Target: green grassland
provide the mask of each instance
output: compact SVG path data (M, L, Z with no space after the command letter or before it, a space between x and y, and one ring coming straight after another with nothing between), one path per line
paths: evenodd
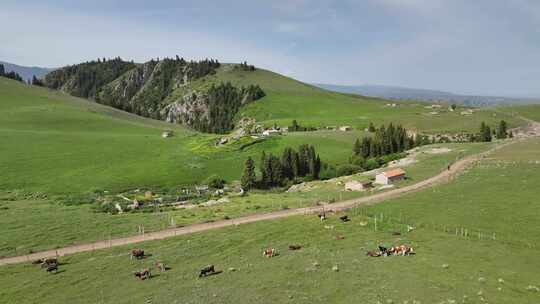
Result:
M183 225L237 217L250 214L280 210L284 208L296 208L315 205L320 202L336 201L369 195L371 192L345 192L342 184L338 184L341 179L309 182L310 191L288 193L280 191L253 191L244 196L230 196L230 203L213 206L184 210L169 209L155 213L127 213L119 215L112 215L95 211L90 204L66 206L56 201L54 197L43 199L32 197L20 199L16 192L0 196L0 225L6 233L0 235L0 256L10 256L103 239L134 235L137 234L141 225L149 232L168 228L172 225ZM405 181L398 183L399 188L432 176L445 169L448 164L464 156L481 152L488 148L493 144L475 143L473 144L441 144L422 147L419 151L428 151L441 147L452 149L449 153L440 154L418 153L417 162L405 167L409 178ZM348 179L366 180L370 177L359 174ZM46 230L40 229L47 226Z
M397 102L348 94L341 94L320 89L272 72L261 69L251 72L235 69L233 65L223 65L215 75L208 76L198 81L194 86L207 86L217 82L230 82L238 86L246 86L250 84L259 84L268 95L259 101L252 103L240 111L239 116L245 116L254 117L269 127L275 123L282 126L288 126L294 118L305 126L321 127L345 125L350 125L357 129L365 129L371 121L379 124L400 123L408 129L429 133L447 133L476 131L482 121L495 126L501 119L505 119L513 126L521 124L520 120L502 113L496 113L490 110L478 110L471 116L464 116L459 113L464 109L458 108L455 112L450 112L446 109L435 110L425 109L426 103ZM388 107L386 103L396 103L397 107ZM431 111L438 111L439 115L430 115Z
M131 261L127 255L132 246L63 257L59 274L49 274L29 263L4 267L0 282L0 301L4 303L85 303L89 302L104 303L423 303L536 303L540 298L540 293L527 289L528 286L540 286L540 277L537 270L540 266L537 228L540 224L537 186L540 180L538 148L540 140L536 139L510 146L478 164L452 182L376 205L348 211L352 221L343 224L334 216L322 223L314 216L303 216L246 225L137 245L153 255L140 261ZM416 256L368 258L364 251L375 249L378 244L394 245L403 243L415 246ZM171 269L145 282L134 278L132 272L151 265L157 260L165 262ZM211 263L224 272L204 279L197 279L198 269ZM278 248L280 255L271 259L260 256L262 249L269 246ZM288 244L300 244L305 247L299 251L287 251ZM507 157L519 150L523 158ZM335 235L344 235L344 240L336 240ZM407 233L407 226L415 226L414 230ZM325 229L324 225L333 225L335 229ZM340 271L331 271L335 264ZM463 227L468 235L460 233ZM397 230L402 235L393 235Z
M169 187L196 183L215 173L230 181L239 178L242 164L248 156L258 157L263 149L278 153L286 146L297 146L304 143L315 145L323 160L334 164L347 162L355 138L361 136L362 132L303 132L270 139L243 149L236 147L215 148L217 137L193 132L181 127L145 119L93 103L41 88L31 87L3 78L0 81L0 108L4 117L0 122L0 140L3 144L0 161L0 168L4 173L0 178L0 189L20 189L53 193L85 192L94 189L118 191L130 188L147 187ZM267 85L268 95L264 99L254 103L245 109L244 115L253 114L260 119L263 112L287 124L294 118L306 123L343 125L357 121L356 126L372 121L376 124L393 121L408 121L406 125L422 130L428 131L440 124L441 128L474 131L481 120L495 120L492 115L504 116L487 111L480 111L471 117L461 117L457 114L448 113L436 118L412 113L419 110L418 106L405 104L399 107L386 109L383 103L379 101L324 91L266 71L245 72L234 70L227 72L218 72L214 77L259 82ZM159 137L163 129L175 129L176 136L166 140ZM267 122L276 121L263 118ZM509 120L517 124L519 120Z
M532 120L536 121L540 121L540 105L538 104L533 104L531 105L523 105L517 106L501 107L497 109L501 111L502 112L507 113L511 115L519 115Z

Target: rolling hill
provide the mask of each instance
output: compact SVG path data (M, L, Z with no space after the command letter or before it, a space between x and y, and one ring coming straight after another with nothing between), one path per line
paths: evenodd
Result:
M48 87L61 90L76 96L93 99L98 102L146 117L181 123L197 130L214 133L225 133L231 131L242 117L254 118L266 127L275 125L288 126L296 119L301 125L320 128L348 125L360 130L366 128L370 122L391 123L400 123L409 129L425 133L470 132L479 127L481 120L493 125L502 119L508 120L512 126L520 122L501 113L496 114L488 109L477 110L472 116L460 115L461 109L451 112L445 108L437 110L425 109L427 104L406 102L388 102L380 99L327 91L266 70L242 64L221 64L214 60L188 61L178 58L172 59L152 60L143 64L136 64L116 58L111 60L93 61L56 70L45 77L45 82ZM224 86L230 82L230 87Z
M507 120L511 126L522 124L521 120L506 114L485 109L476 111L468 117L443 109L435 116L421 103L397 103L393 107L383 100L326 91L263 69L253 71L241 69L238 65L222 64L213 72L190 82L187 87L177 87L168 96L172 99L183 90L203 91L217 83L229 82L236 87L259 85L267 96L240 107L235 118L251 117L264 126L280 125L288 126L294 118L302 125L320 127L350 125L355 129L351 132L322 131L292 133L285 136L272 137L245 148L235 144L216 146L219 136L199 133L181 126L144 118L53 90L18 83L4 78L0 78L0 108L5 116L0 122L0 137L6 147L1 153L0 167L9 174L0 177L0 188L69 193L99 189L121 190L126 188L167 186L196 183L215 173L231 181L239 178L243 161L249 156L257 158L262 150L279 152L286 146L294 147L304 143L315 145L324 161L334 164L347 163L354 140L363 134L363 130L371 122L376 124L401 123L407 128L421 132L475 132L482 121L495 125L501 119ZM177 134L166 141L159 136L164 129L173 129Z

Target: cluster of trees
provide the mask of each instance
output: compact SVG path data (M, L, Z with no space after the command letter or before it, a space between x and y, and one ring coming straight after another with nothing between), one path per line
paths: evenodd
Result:
M187 65L186 73L189 79L198 79L210 74L214 74L216 69L221 65L217 59L206 59L199 61L190 61ZM181 57L179 61L184 61Z
M494 136L499 139L504 139L509 137L513 137L513 133L508 131L508 127L506 121L502 120L499 123L497 128L492 130L491 127L484 122L481 123L479 133L475 134L471 136L471 142L491 142Z
M136 66L133 62L128 62L124 61L119 57L112 59L100 59L66 67L53 71L45 76L44 85L52 89L58 89L63 88L69 93L75 96L95 99L100 89L105 85Z
M314 131L317 129L313 127L306 127L302 126L295 120L293 120L291 125L288 130L291 132L295 132L310 131Z
M395 126L391 123L387 128L383 125L377 129L371 122L368 129L373 132L373 136L369 137L364 137L361 141L357 139L354 144L353 149L353 154L350 160L351 165L356 166L355 168L351 166L347 167L348 171L356 168L356 171L365 170L371 170L379 167L390 161L403 157L403 152L414 147L428 143L430 142L426 137L420 136L409 136L406 129L400 125Z
M377 129L373 127L374 133L372 137L364 137L361 141L357 139L354 145L353 151L355 156L359 156L363 158L377 157L402 152L421 144L415 140L415 136L407 136L407 130L400 125L395 126L391 123L386 129L384 125Z
M12 79L18 81L22 82L24 81L22 77L17 73L13 71L9 72L6 73L5 68L3 64L0 64L0 76Z
M239 65L242 70L247 71L255 71L256 69L254 65L248 65L246 61L245 61Z
M242 187L246 190L255 188L266 189L285 185L300 178L315 180L320 178L322 163L319 156L316 152L314 147L309 145L301 145L297 151L291 148L286 148L280 157L271 154L262 153L259 170L261 174L261 178L257 179L255 164L251 156L246 160L243 173L241 180Z
M207 119L200 119L195 122L193 126L197 130L205 132L222 134L234 129L234 118L242 105L259 99L265 96L264 91L257 85L251 85L239 88L235 87L229 82L225 83L221 83L217 85L213 84L207 92L207 100L208 112Z

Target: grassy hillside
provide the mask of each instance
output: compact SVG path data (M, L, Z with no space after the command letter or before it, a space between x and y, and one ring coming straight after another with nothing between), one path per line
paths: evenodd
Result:
M513 115L519 115L532 120L539 121L540 121L540 104L535 104L531 105L526 105L507 107L502 107L498 108L501 112L505 112L510 114Z
M0 293L0 300L5 303L55 303L69 301L73 303L98 302L103 303L162 302L223 303L525 303L538 302L539 293L533 288L540 286L537 270L540 266L537 229L540 225L538 221L537 186L540 180L538 151L540 140L536 139L525 143L511 146L481 162L454 182L375 206L354 210L348 214L353 220L343 224L334 216L322 224L315 216L299 217L230 228L140 245L153 256L139 261L131 261L128 256L131 246L65 257L59 274L51 275L31 264L8 266L3 269L5 275L0 277L0 284L5 287ZM415 246L416 256L372 258L365 256L365 251L375 249L380 243L389 246L403 243ZM165 262L171 269L147 281L138 281L131 272L149 266L157 260ZM224 273L197 280L198 269L211 263ZM262 249L269 246L278 248L280 256L269 259L261 256ZM302 244L304 248L296 252L287 250L288 244ZM523 157L519 161L510 156L519 151ZM413 231L407 232L408 225L416 227ZM336 240L335 235L344 235L344 239ZM324 225L333 225L335 229L325 229ZM338 266L339 271L333 271L332 266Z
M143 118L94 103L42 88L29 86L0 77L0 108L4 118L0 121L0 139L5 145L1 152L0 167L4 173L0 179L0 189L22 189L30 191L61 192L82 192L94 189L121 190L127 188L171 186L201 181L213 173L217 173L230 180L239 178L242 164L249 155L258 156L263 149L278 152L286 146L296 146L302 143L313 143L319 148L326 161L337 163L347 161L353 141L360 133L340 133L296 134L286 137L272 139L238 153L237 148L214 148L215 136L196 133L180 126ZM175 136L168 139L161 138L161 132L166 129L174 129Z
M114 190L143 187L163 187L195 183L215 173L230 181L239 178L242 164L249 155L258 158L262 150L280 151L285 147L307 143L315 145L324 161L336 164L347 162L355 138L362 135L360 131L344 133L331 132L298 133L271 139L239 151L237 147L215 148L214 143L218 138L213 135L203 135L178 126L142 118L93 103L42 88L32 87L3 78L0 81L0 108L4 116L0 123L0 139L5 145L1 152L0 167L6 173L0 177L0 188L59 193L72 192L83 192L95 189ZM489 112L480 112L472 117L463 117L461 122L448 113L445 117L433 117L415 113L421 109L420 105L405 105L394 108L388 108L378 101L323 91L264 70L250 72L233 69L227 72L227 65L223 65L214 77L221 77L225 80L265 82L268 95L243 111L245 115L252 114L268 124L277 121L287 124L294 118L305 124L324 125L362 124L371 121L377 124L394 120L403 122L411 127L428 131L434 128L455 129L467 128L476 129L480 117L493 121L503 115ZM163 129L175 129L176 136L169 139L161 139L160 134ZM515 123L519 120L508 120Z
M482 121L494 125L503 118L513 126L523 123L518 119L513 118L501 113L495 113L488 109L477 110L472 116L461 115L462 108L458 108L455 112L450 112L445 109L437 110L425 109L426 103L398 102L347 94L343 94L327 91L263 69L250 72L236 68L232 65L224 64L215 73L195 82L193 87L205 87L217 82L230 82L238 86L245 86L251 84L259 84L268 95L264 98L247 106L239 113L238 117L245 116L254 117L269 127L275 123L284 126L288 126L294 118L304 125L318 127L350 125L358 129L365 129L370 122L384 123L397 122L402 124L408 128L428 133L443 132L465 132L476 131ZM396 103L398 107L388 107L386 103ZM437 116L429 113L434 111L438 111Z
M170 208L150 213L144 212L115 215L94 211L92 204L68 206L58 203L55 197L44 199L38 196L26 196L16 191L11 193L0 193L0 225L6 232L0 236L0 256L12 256L59 247L103 239L137 235L140 224L144 226L146 232L161 230L176 225L181 225L220 220L226 217L233 218L245 215L280 210L284 208L295 208L311 206L321 202L336 201L370 195L373 192L352 192L344 191L343 180L366 180L370 177L360 174L349 177L344 177L334 180L309 182L306 190L301 192L259 191L252 191L243 196L229 196L229 203L186 210ZM406 186L432 176L445 169L448 164L461 157L483 151L489 148L492 144L475 143L471 144L446 144L422 147L415 158L415 162L403 168L407 171L408 179L397 184L397 188ZM451 149L449 153L433 154L428 152L435 148ZM45 233L40 227L47 227ZM132 198L133 194L125 194Z

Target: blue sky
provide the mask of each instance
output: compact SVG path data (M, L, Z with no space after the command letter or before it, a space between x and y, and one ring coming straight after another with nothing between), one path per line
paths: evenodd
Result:
M446 90L458 93L492 95L525 96L540 96L540 1L534 0L329 0L274 0L270 1L248 0L229 1L115 0L73 1L63 0L3 0L0 15L0 60L21 64L55 67L101 57L119 56L141 62L151 58L177 55L193 59L212 57L224 62L237 62L245 60L258 66L270 69L304 81L348 85L375 84Z

